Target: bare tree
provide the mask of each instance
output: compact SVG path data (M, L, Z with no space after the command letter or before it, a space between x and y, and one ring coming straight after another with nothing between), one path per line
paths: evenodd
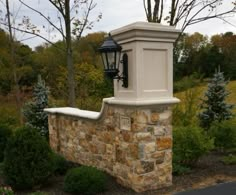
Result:
M10 13L9 2L10 1L6 0L5 3L6 9L6 13L7 25L9 33L9 43L10 53L10 57L11 63L10 61L12 73L13 74L14 86L15 89L14 89L16 101L16 104L19 116L20 116L20 120L21 124L23 122L22 118L21 109L21 103L20 90L18 82L17 70L16 65L15 51L14 42L14 36L12 30L11 16L12 14Z
M12 28L21 32L30 34L36 36L53 45L64 52L66 56L67 62L67 69L68 73L67 77L68 85L68 103L70 107L75 107L75 87L74 70L73 57L72 38L76 37L78 41L81 37L85 29L91 29L96 21L100 20L102 15L100 13L95 20L91 21L89 19L90 14L97 4L92 0L48 0L49 3L54 7L58 14L58 25L48 16L47 16L42 12L36 9L28 3L23 0L18 0L21 4L30 10L34 12L44 19L49 25L52 29L57 31L61 36L63 40L64 46L65 47L61 48L56 45L47 37L43 36L37 26L33 24L28 16L24 16L21 23L16 27L12 27Z
M227 4L229 0L171 0L143 0L144 9L145 11L148 22L161 23L164 21L168 23L171 26L177 26L177 25L181 28L182 32L189 26L195 24L211 19L216 18L223 20L225 20L225 17L236 12L236 1L232 2L232 5L227 7L225 11L220 9Z

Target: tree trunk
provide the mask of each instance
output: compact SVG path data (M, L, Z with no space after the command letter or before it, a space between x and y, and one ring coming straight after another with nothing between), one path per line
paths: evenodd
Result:
M14 90L16 101L16 103L18 114L20 118L20 122L22 125L23 121L23 117L21 111L21 104L20 89L18 83L18 81L16 67L15 53L14 42L12 31L11 21L9 5L9 1L7 0L6 0L6 4L7 14L8 25L10 41L9 42L10 48L11 54L10 52L11 60L12 71L14 83Z
M171 6L170 17L170 26L173 26L175 15L176 17L176 4L175 6L176 2L175 0L172 0Z
M75 89L74 72L74 68L72 52L71 37L71 28L70 11L70 0L65 0L65 18L66 36L66 52L67 60L68 78L68 88L69 102L69 106L74 107L75 107L76 103L75 102Z

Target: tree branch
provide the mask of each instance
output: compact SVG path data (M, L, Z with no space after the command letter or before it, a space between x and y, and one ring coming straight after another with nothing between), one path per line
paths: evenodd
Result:
M34 32L29 31L14 27L11 27L11 28L20 32L21 32L33 35L38 37L44 40L58 49L64 52L65 52L65 50L55 45L56 44L52 42L47 39L41 35L37 33L32 33ZM5 25L3 26L7 26L8 25L2 22L0 22L0 24Z
M161 9L159 18L158 23L161 23L162 17L163 16L164 4L163 0L161 0Z
M65 15L63 7L60 0L57 1L59 5L59 7L53 0L49 0L50 3L55 7L56 7L56 8L63 16L64 18L65 16Z
M151 4L151 0L147 0L147 14L148 12L147 18L149 22L152 22L152 11L151 6L152 8Z
M191 25L204 21L214 18L217 18L224 15L231 13L235 13L236 11L236 7L234 7L230 10L223 12L222 13L209 16L209 15L205 17L196 18L194 18L198 15L204 10L211 6L212 5L216 3L217 3L218 0L214 0L216 1L211 2L207 4L206 4L193 15L183 27L183 30L185 30L187 26Z
M34 36L23 39L19 40L20 42L23 41L29 40L37 37L36 35Z
M198 18L196 18L190 21L192 22L189 24L193 24L199 20L203 21L206 20L214 18L218 18L218 19L222 16L227 15L225 14L229 14L235 11L233 10L235 9L231 10L218 14L217 14L210 16Z
M1 0L0 1L0 3L3 4L4 7L6 7L5 3Z
M176 10L175 6L176 0L172 0L171 3L170 19L169 23L172 27L173 25L174 18L176 14Z
M178 11L176 10L178 10L179 0L177 0L177 1L173 3L173 15L171 17L170 21L170 25L171 25L175 26L176 24L176 20L178 15Z
M183 32L189 24L189 22L188 18L191 12L195 6L195 1L193 1L187 6L187 8L188 6L187 11L184 22L181 29L182 31Z
M181 17L181 16L185 11L183 10L186 10L187 1L189 0L185 0L179 7L178 10L176 19L177 18Z
M49 17L47 17L39 11L26 4L21 0L19 0L22 4L33 11L37 13L42 17L51 25L57 30L58 30L58 31L62 36L64 40L65 36L63 32L60 30L62 29L60 29L47 18Z
M59 21L61 30L64 35L64 33L62 23L61 17L59 15L58 17ZM65 37L63 37L64 42L65 41Z
M77 39L79 40L88 22L88 18L90 13L92 10L93 9L94 9L96 5L97 4L93 5L93 0L91 0L89 5L87 9L87 13L86 11L85 14L84 22L79 32L79 36L78 34Z
M58 11L63 15L61 16L65 16L65 14L62 3L60 0L57 2L59 3L59 7ZM64 6L65 8L65 5Z
M219 17L218 19L219 19L232 26L236 28L236 25L235 25L228 21L223 18Z
M194 7L196 1L194 0L193 0L189 3L188 4L188 0L184 0L186 1L179 7L179 10L177 16L175 20L174 25L177 25L179 21L185 17L184 23L182 24L185 24L190 13Z
M160 0L155 0L155 3L153 11L153 19L151 19L155 22L160 19L158 17L159 13L160 5Z

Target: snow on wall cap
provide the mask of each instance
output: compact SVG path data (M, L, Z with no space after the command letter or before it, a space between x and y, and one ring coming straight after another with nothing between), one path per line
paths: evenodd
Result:
M46 112L52 114L61 114L73 116L84 118L91 119L95 120L99 118L101 113L99 112L89 111L85 110L81 110L77 108L66 107L63 107L59 108L47 108L43 110Z
M112 35L114 35L122 33L133 30L140 30L151 31L155 31L172 32L179 33L182 31L178 29L177 28L176 30L174 26L170 26L159 24L159 23L141 22L135 22L117 29L112 31L111 32Z

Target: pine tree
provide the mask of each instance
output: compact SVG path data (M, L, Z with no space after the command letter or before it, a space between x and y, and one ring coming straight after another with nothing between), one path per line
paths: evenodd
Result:
M26 120L26 125L27 125L34 128L38 130L42 136L44 136L48 137L48 118L47 113L46 113L42 110L47 107L48 107L48 97L49 91L45 84L45 83L41 78L41 76L39 76L36 85L34 86L33 93L33 100L27 103L26 104L23 109L23 113Z
M200 124L203 128L208 129L209 129L212 122L216 121L220 122L222 121L232 119L233 115L231 111L234 105L228 104L225 101L226 99L230 93L226 90L226 86L228 83L225 79L223 73L218 70L214 75L210 82L208 84L208 88L204 95L204 99L202 99L202 102L200 106L203 111L199 114Z

